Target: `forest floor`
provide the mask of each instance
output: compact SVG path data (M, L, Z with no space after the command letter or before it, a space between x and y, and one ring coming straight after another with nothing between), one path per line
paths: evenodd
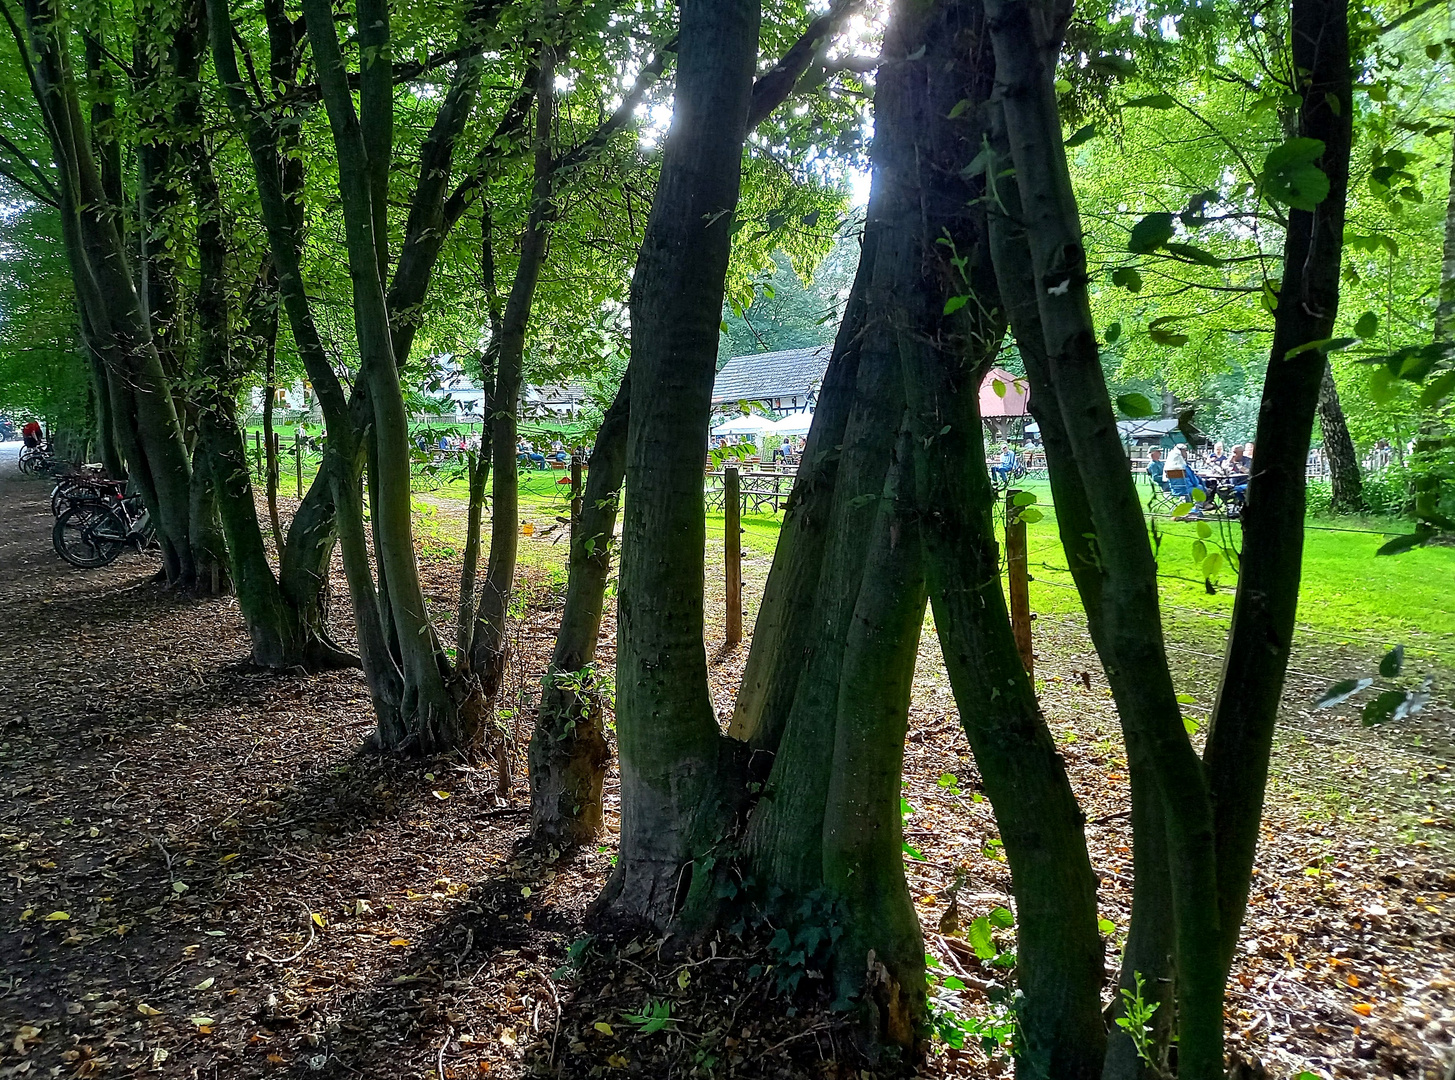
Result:
M157 564L132 554L103 571L75 571L51 553L46 484L13 474L14 447L0 447L0 1076L487 1078L491 1077L873 1077L903 1072L859 1059L848 1019L779 993L769 958L727 938L710 954L668 961L649 940L613 947L588 939L584 911L609 873L615 842L616 780L608 781L608 832L597 849L554 861L521 845L527 821L522 752L504 800L493 764L384 758L361 750L370 726L367 690L355 671L306 678L265 673L248 666L246 634L233 599L176 596L151 581ZM1227 1006L1233 1051L1262 1059L1272 1077L1401 1077L1442 1080L1455 1047L1455 853L1451 670L1425 659L1439 699L1412 721L1365 730L1352 706L1310 711L1323 685L1378 663L1379 651L1310 634L1299 639L1278 742L1254 893ZM994 828L928 628L922 642L906 755L907 840L923 857L905 863L932 957L971 988L1005 979L966 939L940 930L958 873L960 924L1013 906ZM1086 814L1112 973L1131 900L1127 777L1113 707L1082 622L1054 611L1037 620L1038 689ZM543 514L524 548L525 603L517 629L510 718L522 740L559 611L565 545ZM422 494L419 545L428 596L443 619L455 604L458 508ZM1187 660L1187 692L1204 701L1215 685L1218 624L1172 608L1166 632ZM957 1051L936 1040L917 1067L924 1077L1006 1076L1007 1061L973 1036ZM937 1007L994 1040L998 1008L977 989L938 990ZM746 649L725 649L714 628L706 641L718 709L726 717ZM721 622L721 551L709 553L709 624ZM751 612L770 557L751 548L745 567ZM332 615L339 640L353 639L342 601ZM610 665L614 627L607 621L601 659ZM994 929L999 947L1010 947L1012 930Z

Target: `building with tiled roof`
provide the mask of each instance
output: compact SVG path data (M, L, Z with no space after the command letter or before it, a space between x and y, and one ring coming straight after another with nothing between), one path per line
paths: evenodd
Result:
M730 406L740 403L755 403L780 413L795 413L813 409L832 351L831 344L814 347L744 355L732 358L717 372L712 399L714 407Z

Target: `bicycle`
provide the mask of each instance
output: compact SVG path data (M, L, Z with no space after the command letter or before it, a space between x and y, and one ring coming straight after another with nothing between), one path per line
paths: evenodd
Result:
M18 469L23 474L29 474L42 472L48 470L55 462L48 447L37 445L33 446L27 444L20 449L18 460Z
M58 518L74 504L95 502L107 497L120 497L124 484L108 479L102 471L84 467L61 474L51 492L51 506L54 517Z
M53 528L53 545L57 553L70 564L84 569L99 568L112 562L128 547L135 547L138 552L145 550L155 539L155 529L139 495L121 496L118 490L116 496L75 503L57 519Z

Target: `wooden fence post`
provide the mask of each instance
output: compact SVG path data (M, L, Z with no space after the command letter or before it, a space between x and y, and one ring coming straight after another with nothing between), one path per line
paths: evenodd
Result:
M262 447L262 432L259 430L254 430L254 451L256 470L260 479L265 476L264 458Z
M1009 604L1013 632L1024 667L1029 677L1034 681L1034 660L1028 588L1028 555L1026 526L1020 517L1020 507L1015 504L1015 497L1020 493L1015 488L1006 491L1006 543Z
M294 448L295 466L296 488L296 497L301 500L303 496L302 471L302 440L295 432L295 444Z
M723 476L725 532L724 542L726 595L726 643L731 646L742 641L743 600L741 550L741 510L739 473L735 463L725 465Z

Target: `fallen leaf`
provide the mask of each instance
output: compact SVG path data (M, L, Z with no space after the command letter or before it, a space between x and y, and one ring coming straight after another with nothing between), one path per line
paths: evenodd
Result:
M1369 1017L1373 1010L1372 1004L1365 1002L1361 1002L1353 1005L1353 1011L1362 1016Z
M138 1004L137 1008L137 1012L145 1016L156 1016L161 1015L161 1010L155 1008L143 1002Z
M67 921L72 917L67 912L59 910L45 916L44 921L50 922Z
M609 1036L614 1034L614 1029L610 1024L602 1021L598 1021L593 1024L596 1031Z
M195 986L194 989L199 990L208 990L215 984L215 977L208 977Z

